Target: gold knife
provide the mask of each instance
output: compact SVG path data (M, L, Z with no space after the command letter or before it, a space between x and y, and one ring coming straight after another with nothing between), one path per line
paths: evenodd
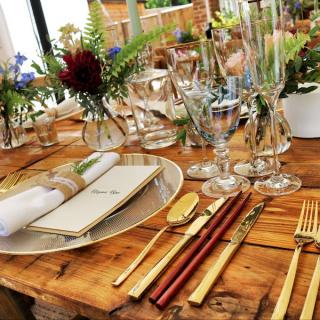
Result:
M140 299L143 294L161 274L166 268L169 264L183 248L201 229L216 213L225 202L226 202L227 198L220 198L211 204L189 227L186 231L184 235L167 253L134 287L130 290L128 294L131 298L135 300Z
M221 254L216 262L209 270L198 286L188 299L188 302L192 305L196 306L200 306L208 293L216 281L219 277L230 260L239 247L249 231L259 216L264 207L264 202L261 202L252 209L246 216L236 230L232 236L231 241Z

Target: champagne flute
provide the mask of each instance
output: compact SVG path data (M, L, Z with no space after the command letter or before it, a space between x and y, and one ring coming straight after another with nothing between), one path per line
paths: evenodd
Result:
M254 107L256 95L254 88L253 88L249 69L246 60L242 39L240 25L236 24L221 28L216 28L212 30L212 34L214 43L214 47L218 63L222 74L225 79L228 76L243 76L243 94L242 98L246 104L249 114L250 137L251 153L251 160L243 160L235 165L234 170L237 174L243 175L249 177L258 177L271 174L273 170L273 160L267 157L257 157L256 146L256 131L253 118Z
M227 77L225 85L219 85L215 80L215 63L213 45L212 41L200 41L170 48L167 50L168 56L168 65L173 81L181 96L191 119L197 131L204 139L215 147L216 160L220 175L205 182L202 187L202 191L205 195L213 197L224 197L233 196L240 191L245 191L250 187L250 183L248 179L242 176L230 175L230 165L229 152L227 145L237 128L239 123L242 89L242 78L237 76Z
M239 0L239 7L242 37L254 88L262 97L268 106L271 116L271 127L273 158L273 173L271 177L265 177L260 179L255 182L254 187L260 193L271 196L289 194L298 190L301 186L301 180L293 175L280 173L278 164L277 145L277 136L275 130L275 115L277 102L285 83L285 63L284 40L284 25L281 0L273 0L253 2L249 0Z

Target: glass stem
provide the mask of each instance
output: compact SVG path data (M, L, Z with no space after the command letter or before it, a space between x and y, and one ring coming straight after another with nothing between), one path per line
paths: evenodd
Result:
M276 112L276 108L273 106L269 105L270 118L271 122L271 140L273 155L273 174L274 176L278 176L280 173L278 163L278 159L277 146L278 144L276 130L276 120L275 116Z
M205 141L201 136L201 146L202 156L201 167L207 167L208 165L209 160L207 156L207 151Z
M249 99L247 102L247 106L249 114L249 121L250 133L249 131L250 136L251 154L251 166L254 167L257 156L256 145L256 133L253 115L252 101L249 97Z
M216 160L220 175L220 179L222 180L226 180L229 179L230 175L230 165L229 150L226 146L226 144L222 144L218 146L216 146L215 150L216 156Z

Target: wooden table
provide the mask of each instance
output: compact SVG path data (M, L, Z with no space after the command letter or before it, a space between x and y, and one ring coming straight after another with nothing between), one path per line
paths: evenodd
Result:
M93 319L269 319L281 290L295 246L293 236L303 199L320 199L320 178L319 139L294 139L290 150L279 157L285 171L297 174L303 180L303 188L292 195L273 198L267 198L253 191L253 195L247 207L192 278L166 309L162 312L148 302L147 296L140 302L129 301L127 294L129 290L182 235L186 227L179 227L165 233L141 265L120 288L113 288L110 283L132 260L166 222L167 208L138 227L120 235L84 248L59 253L30 256L0 255L0 285L25 294L66 308ZM48 148L41 148L36 141L13 151L0 151L0 178L15 170L23 169L25 173L32 175L68 162L82 159L92 152L81 142L80 131L83 124L70 121L59 123L60 143ZM190 307L187 298L230 239L232 233L249 208L262 200L268 201L266 207L230 264L212 290L201 308ZM292 296L287 315L287 319L298 319L301 311L318 253L314 245L307 245L301 256ZM178 163L184 172L191 163L201 160L201 150L196 148L175 146L150 152L141 149L135 137L130 137L126 146L120 149L119 153L144 152L166 157ZM248 153L243 142L241 127L230 143L232 162L248 157ZM194 181L186 178L179 196L191 191L199 192L201 200L199 213L213 201L201 194L202 181ZM318 297L315 313L315 319L320 319L320 298Z

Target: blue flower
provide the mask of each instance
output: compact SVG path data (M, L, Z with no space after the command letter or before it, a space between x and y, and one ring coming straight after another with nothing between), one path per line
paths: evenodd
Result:
M4 74L4 70L2 66L0 66L0 74Z
M20 66L17 64L10 64L9 67L9 71L14 73L16 74L20 72Z
M35 73L33 72L29 72L31 73L22 73L21 75L21 79L19 81L15 81L15 88L18 89L22 89L26 87L29 82L35 79Z
M296 9L301 9L302 6L300 1L296 1L298 2L295 2L294 7Z
M108 57L113 60L114 60L116 56L121 50L121 48L116 46L111 48L108 51Z
M18 52L15 56L17 66L18 65L22 65L24 61L28 60L27 59L25 56L20 54L20 52Z
M178 27L173 33L173 34L176 38L177 41L180 42L182 41L182 32Z

